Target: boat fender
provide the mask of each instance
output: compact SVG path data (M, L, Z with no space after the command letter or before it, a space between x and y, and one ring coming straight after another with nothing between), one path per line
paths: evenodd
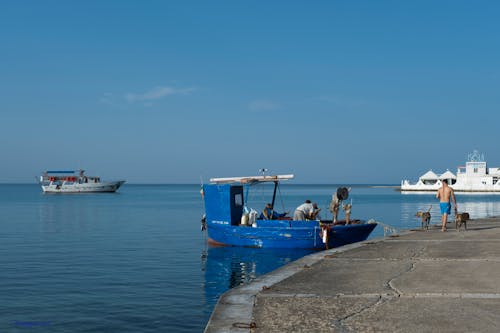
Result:
M241 218L241 225L243 226L247 226L249 221L249 214L243 214Z
M325 245L328 241L328 232L327 228L323 228L322 231L322 240Z
M258 214L258 212L256 210L252 208L250 211L249 215L249 219L248 224L251 225L253 226L251 227L256 227L256 218Z
M332 237L335 232L334 232L331 225L325 224L320 223L321 233L320 231L320 236L322 240L322 241L325 245L326 249L329 249L329 239L331 235Z

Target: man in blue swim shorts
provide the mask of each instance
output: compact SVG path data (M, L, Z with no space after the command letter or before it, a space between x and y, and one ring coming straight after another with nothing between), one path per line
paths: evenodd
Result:
M451 213L451 200L452 200L455 208L454 210L456 215L458 209L457 208L456 200L453 189L449 187L446 179L442 181L442 187L438 189L436 196L440 201L440 209L442 217L441 216L442 227L442 231L446 231L447 216Z
M448 216L451 212L451 204L448 202L440 202L440 207L441 215L446 214L448 214Z

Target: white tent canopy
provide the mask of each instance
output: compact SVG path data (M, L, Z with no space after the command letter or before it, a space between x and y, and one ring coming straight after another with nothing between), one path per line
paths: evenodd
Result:
M424 180L437 180L439 179L436 173L435 173L431 170L430 170L423 175L419 177L421 178L419 179Z
M441 180L446 179L457 179L457 178L451 171L447 170L447 171L439 176L440 181Z

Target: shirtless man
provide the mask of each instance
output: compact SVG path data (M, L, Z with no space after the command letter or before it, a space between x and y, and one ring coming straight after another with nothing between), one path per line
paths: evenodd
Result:
M442 187L438 189L436 196L440 201L440 210L442 215L441 219L442 223L442 231L446 231L447 216L451 213L451 200L453 201L455 214L457 213L457 207L456 200L453 189L449 187L446 179L442 181Z
M333 215L333 223L336 223L337 221L338 214L340 203L340 201L336 193L335 192L332 196L332 200L329 206L329 209L330 211Z

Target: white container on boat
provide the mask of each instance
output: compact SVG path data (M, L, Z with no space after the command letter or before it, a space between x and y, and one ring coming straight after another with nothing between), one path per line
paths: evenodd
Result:
M247 226L249 221L249 214L243 214L241 218L241 225L243 226Z

